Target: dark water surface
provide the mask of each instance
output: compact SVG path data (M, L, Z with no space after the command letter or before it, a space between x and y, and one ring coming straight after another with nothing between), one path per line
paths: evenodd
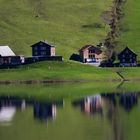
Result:
M57 101L44 101L46 100L41 101L36 99L27 98L23 98L16 96L0 96L0 140L140 140L140 106L139 102L140 98L140 94L137 92L127 92L125 93L100 93L92 95L87 96L83 98L73 99L61 99Z

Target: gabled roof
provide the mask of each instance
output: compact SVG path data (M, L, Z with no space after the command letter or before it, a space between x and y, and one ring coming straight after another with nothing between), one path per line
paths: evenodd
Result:
M130 52L136 56L138 55L129 48L127 47L117 56L120 56L128 50Z
M14 52L11 50L9 46L0 46L0 56L15 56Z
M48 47L54 47L56 46L49 44L45 39L44 41L40 41L32 45L31 47L37 46L41 46L41 43L46 45Z
M92 45L86 45L82 47L79 51L80 52L86 50L84 49L88 49L92 47L93 48L96 50L101 52L102 51L98 48Z

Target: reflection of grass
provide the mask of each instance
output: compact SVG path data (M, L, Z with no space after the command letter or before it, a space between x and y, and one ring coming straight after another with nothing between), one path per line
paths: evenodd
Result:
M110 92L114 91L119 83L112 83L106 82L108 83L91 83L73 84L69 84L51 85L10 85L12 86L5 85L1 85L0 88L0 95L14 95L24 97L30 97L39 99L44 100L56 100L68 98L78 98L82 97L86 95L97 94L101 92Z
M0 96L2 95L17 96L24 97L28 97L33 98L39 100L43 100L54 101L62 99L75 99L82 98L82 97L94 94L106 93L125 92L139 92L140 90L140 85L139 87L140 82L125 82L122 84L121 84L117 82L101 82L99 83L89 83L71 84L58 84L38 85L0 85Z
M110 69L94 68L96 67L91 66L87 66L83 64L68 62L40 62L40 63L23 66L18 69L5 70L1 70L0 73L0 80L97 80L101 81L106 80L115 80L120 79L120 77Z
M125 82L120 86L120 91L123 90L121 91L128 92L126 91L130 92L128 91L132 92L130 91L135 92L140 92L140 82L135 81L131 82L133 81L129 82L131 81L127 82L129 81Z

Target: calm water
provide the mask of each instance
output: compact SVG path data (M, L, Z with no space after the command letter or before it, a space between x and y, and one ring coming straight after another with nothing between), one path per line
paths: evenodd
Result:
M140 104L139 106L140 95L139 93L131 92L124 93L100 93L92 95L86 96L84 98L74 99L61 99L57 101L42 101L35 99L28 98L23 98L15 96L0 96L0 140L62 140L140 140Z

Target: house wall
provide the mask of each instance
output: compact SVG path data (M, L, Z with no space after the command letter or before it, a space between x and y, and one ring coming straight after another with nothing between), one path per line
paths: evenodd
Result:
M48 47L44 45L40 46L36 46L32 47L32 55L35 56L51 56L51 48Z
M102 53L98 54L95 54L95 57L97 61L101 62L102 60L102 55L103 57Z
M21 61L20 56L9 56L5 57L1 57L0 60L0 65L17 65L21 64Z
M123 63L136 63L137 61L137 60L136 56L135 56L131 54L128 55L124 54L120 57L120 62Z
M127 48L125 49L120 53L122 54L119 54L118 58L120 61L120 66L126 67L130 67L138 65L137 64L137 55Z
M51 47L51 56L55 56L55 47Z
M94 51L96 52L92 52L88 51L92 49L90 49L85 49L85 50L80 52L80 56L83 58L83 62L85 62L85 59L95 59L97 63L98 62L101 62L102 60L102 53L96 50Z

